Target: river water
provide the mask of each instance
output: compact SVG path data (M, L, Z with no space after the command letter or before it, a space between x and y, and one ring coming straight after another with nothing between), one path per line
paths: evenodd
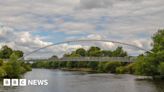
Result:
M33 69L32 71L25 74L24 77L27 79L33 79L31 80L37 79L44 80L48 80L48 85L46 86L35 86L17 87L2 87L4 86L0 85L0 92L164 92L164 81L137 81L135 80L136 76L132 75L125 74L121 75L107 74L90 74L83 72L72 72L56 70L42 69Z

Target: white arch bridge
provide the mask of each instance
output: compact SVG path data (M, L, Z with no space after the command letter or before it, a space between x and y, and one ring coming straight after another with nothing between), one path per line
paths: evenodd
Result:
M73 40L60 42L48 45L35 50L29 53L27 53L27 54L20 58L18 59L23 59L28 56L41 50L55 45L58 45L66 43L70 43L85 42L106 42L115 43L128 46L135 48L139 50L141 50L147 52L152 53L151 51L137 46L132 44L121 42L117 41L105 40L100 40L90 39L88 40ZM134 61L134 58L130 57L72 57L74 58L67 57L63 57L65 58L61 58L55 61L117 61L126 62L130 62ZM39 61L38 58L37 60ZM30 60L25 60L28 61ZM35 59L34 61L36 61Z

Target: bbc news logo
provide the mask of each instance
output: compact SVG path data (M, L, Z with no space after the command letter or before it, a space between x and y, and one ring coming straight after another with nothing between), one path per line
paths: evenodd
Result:
M48 80L34 80L20 79L3 79L3 86L44 86L48 85Z

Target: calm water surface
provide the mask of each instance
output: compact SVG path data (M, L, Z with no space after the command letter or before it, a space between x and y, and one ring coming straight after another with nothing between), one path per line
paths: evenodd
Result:
M42 80L47 79L49 84L46 86L35 86L17 87L2 87L4 86L0 85L0 92L164 92L164 81L158 81L154 82L150 81L136 81L135 78L137 76L129 75L122 75L104 74L89 74L81 72L69 72L57 70L39 69L34 69L30 72L26 73L24 77L27 79L40 79Z

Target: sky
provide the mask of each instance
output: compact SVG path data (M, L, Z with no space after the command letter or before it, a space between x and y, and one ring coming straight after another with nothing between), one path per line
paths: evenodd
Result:
M27 54L36 49L55 43L69 40L86 39L110 40L122 42L132 44L145 49L150 50L152 41L151 38L153 34L164 27L164 1L162 0L0 0L0 46L7 45L14 49L22 50L26 54ZM28 58L36 57L40 58L42 57L46 57L56 54L54 55L62 56L63 53L67 53L78 48L82 47L86 49L93 45L101 47L103 49L107 49L111 50L119 46L119 44L98 42L91 42L89 43L79 43L69 44L67 43L56 46L50 47L48 48L33 54ZM127 52L131 55L137 55L143 53L143 51L133 48L127 46L123 46Z

